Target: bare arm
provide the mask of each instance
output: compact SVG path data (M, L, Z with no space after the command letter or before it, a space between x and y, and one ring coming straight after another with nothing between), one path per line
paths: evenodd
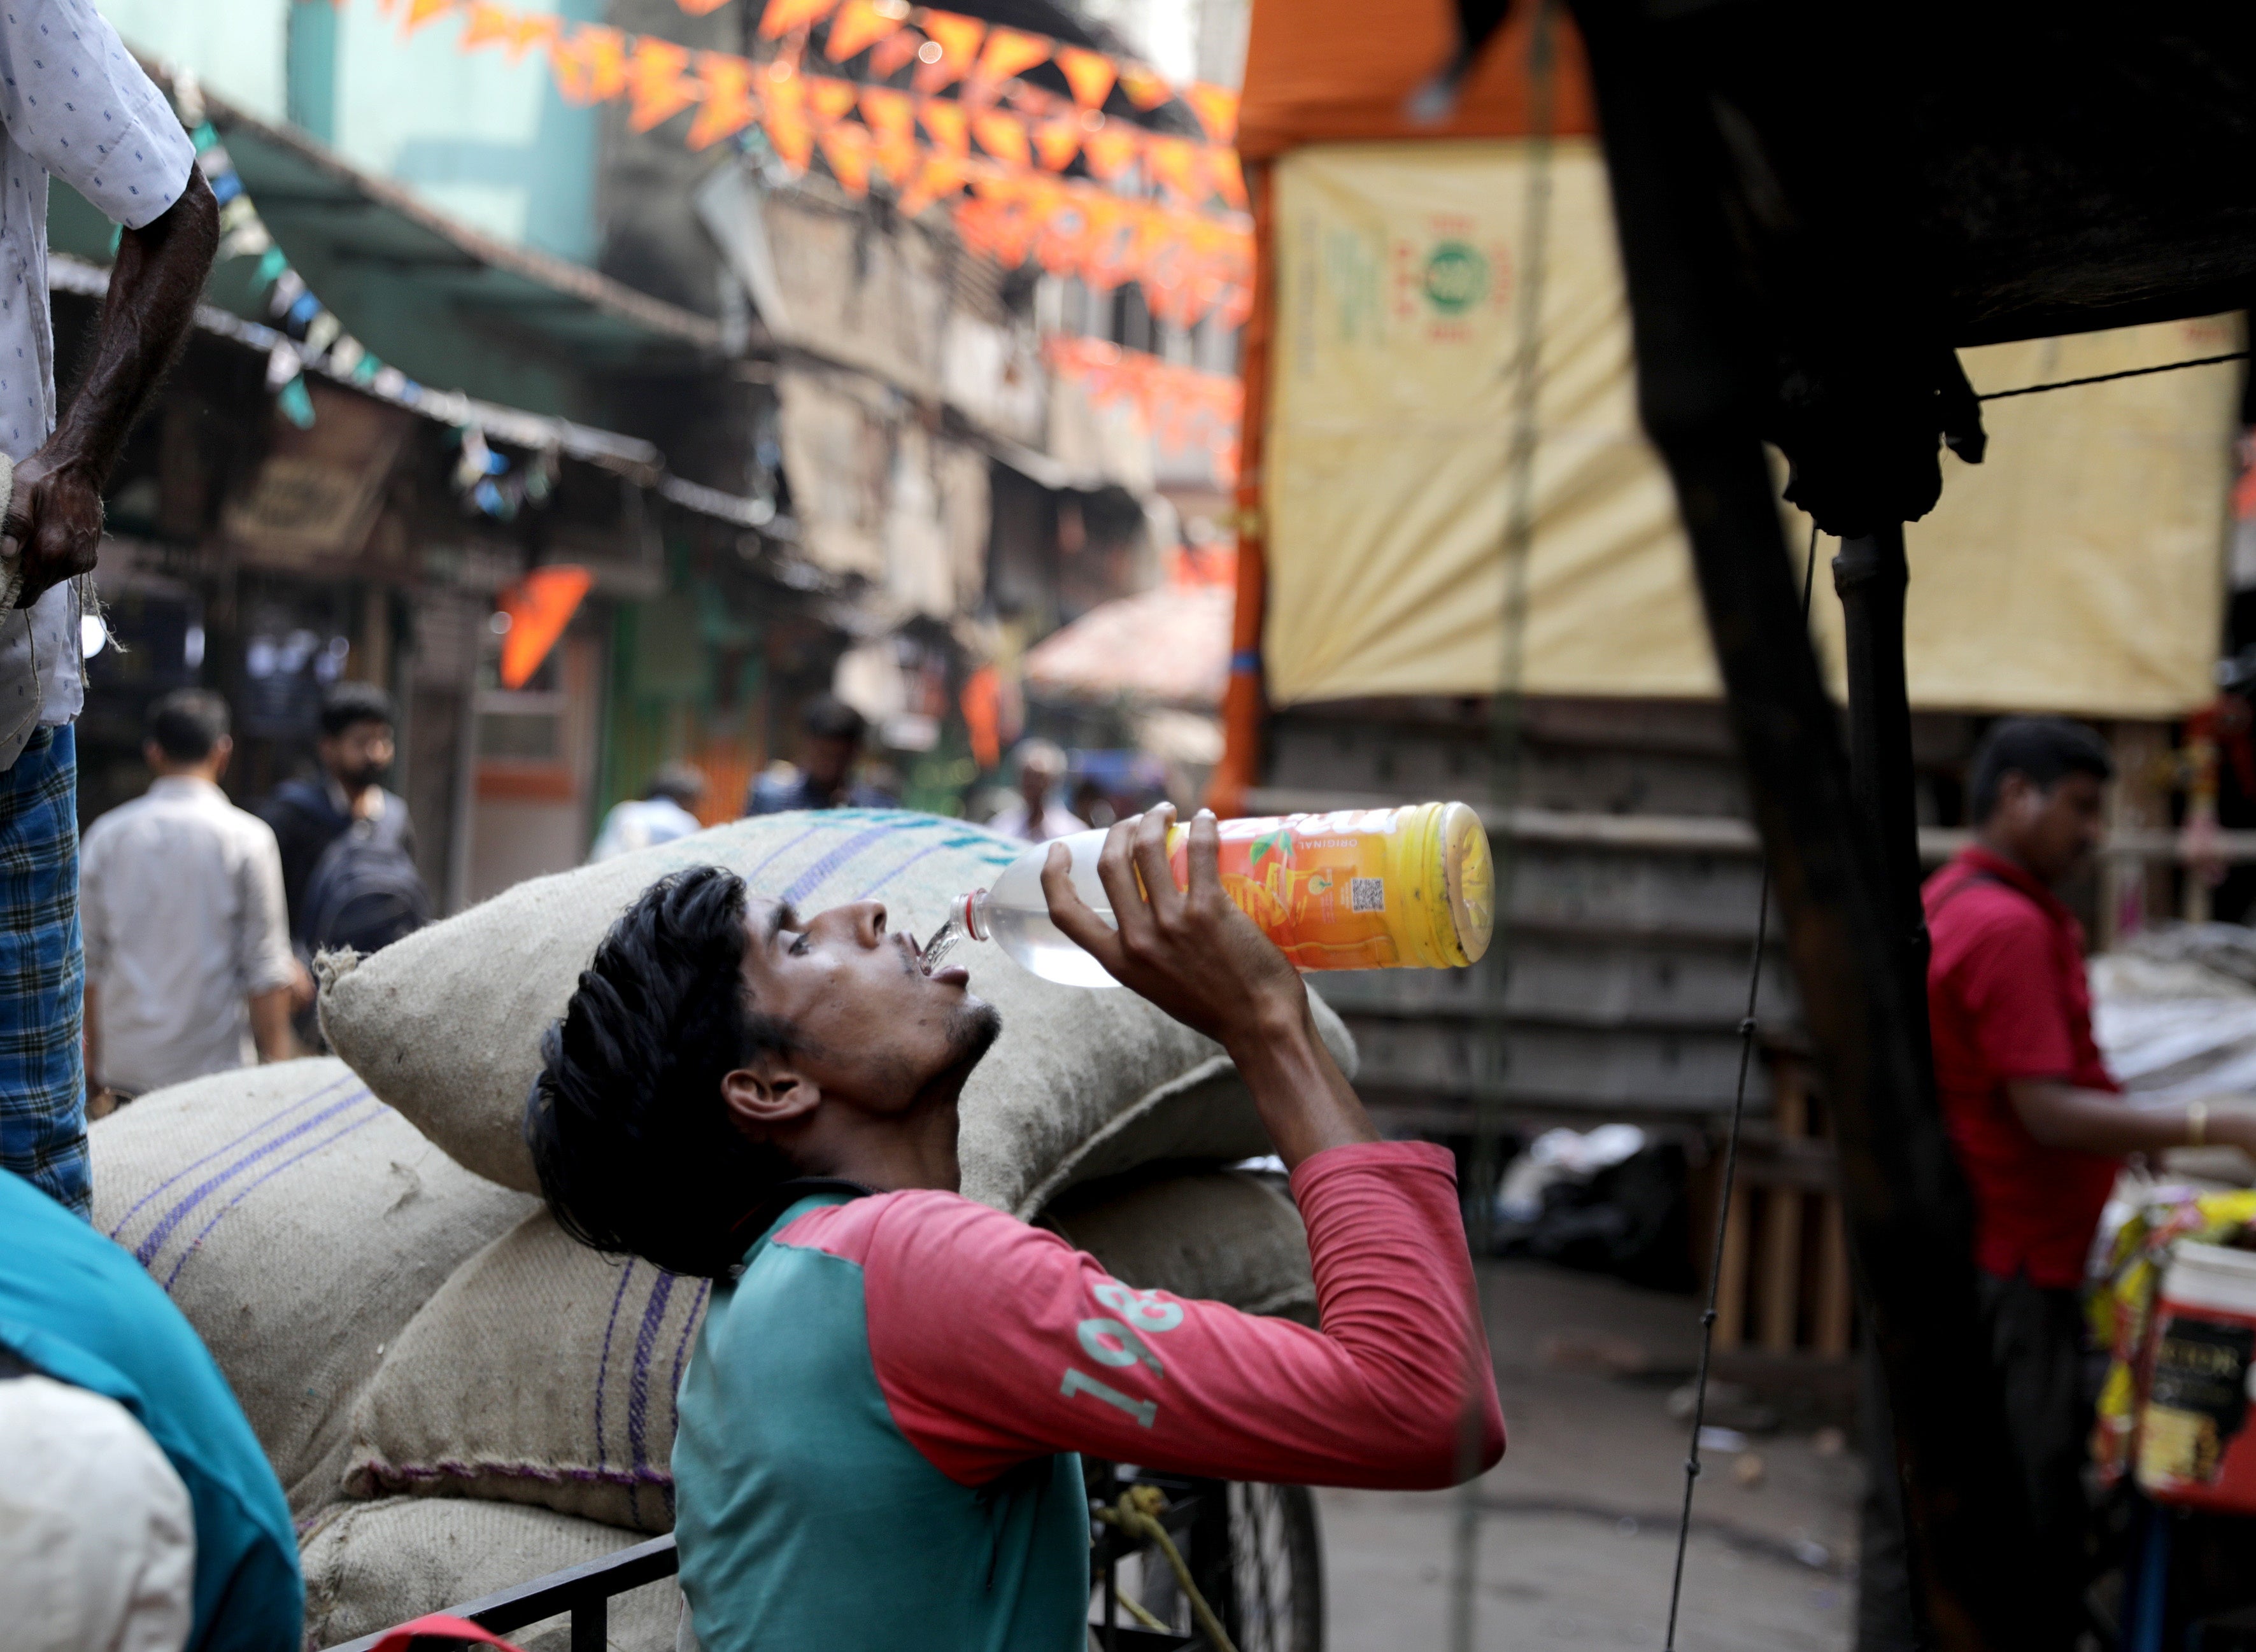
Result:
M2149 1108L2127 1106L2121 1097L2050 1079L2008 1080L2006 1091L2025 1128L2041 1145L2105 1155L2157 1150L2195 1143L2196 1134L2192 1107L2179 1106ZM2207 1105L2199 1135L2203 1143L2234 1146L2256 1156L2256 1113L2245 1102L2221 1101Z
M261 1060L270 1062L290 1059L297 1053L291 1025L293 989L287 985L251 995L248 1001L252 1033Z
M1117 925L1117 932L1084 903L1070 885L1070 854L1061 846L1052 848L1041 880L1054 923L1123 983L1177 1019L1222 1044L1244 1078L1261 1117L1288 1170L1327 1148L1380 1139L1359 1100L1316 1033L1305 986L1288 960L1224 894L1218 872L1218 826L1212 814L1202 810L1189 826L1188 889L1177 889L1166 853L1174 810L1165 805L1110 828L1098 864Z
M131 426L175 358L188 331L217 241L217 207L201 170L191 165L186 187L175 203L143 228L123 228L95 340L93 359L53 435L17 467L5 531L22 549L24 583L19 602L25 607L53 585L94 569L102 524L101 494Z

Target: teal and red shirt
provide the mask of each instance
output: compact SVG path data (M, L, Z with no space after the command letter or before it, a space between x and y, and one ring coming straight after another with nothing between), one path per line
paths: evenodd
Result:
M1298 1167L1292 1185L1308 1231L1322 1329L1124 1285L1060 1238L950 1192L816 1192L790 1206L750 1250L737 1279L716 1288L680 1392L673 1456L681 1579L703 1652L805 1652L915 1645L965 1652L1085 1652L1089 1521L1077 1453L1235 1480L1427 1489L1469 1479L1501 1456L1505 1437L1448 1152L1423 1143L1368 1143L1327 1149Z

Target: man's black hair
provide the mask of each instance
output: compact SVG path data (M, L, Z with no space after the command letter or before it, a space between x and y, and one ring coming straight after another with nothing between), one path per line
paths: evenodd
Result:
M1996 810L2003 780L2008 773L2020 772L2041 791L2048 791L2069 773L2087 773L2104 782L2114 776L2115 766L2104 741L2086 725L2056 717L2020 717L2005 719L1990 728L1979 742L1970 766L1968 792L1970 824L1978 826L1986 824Z
M747 944L745 885L734 873L709 865L673 874L648 889L610 928L561 1017L542 1037L543 1065L528 1098L525 1131L543 1191L560 1225L579 1241L606 1253L635 1255L677 1274L724 1277L758 1234L741 1224L767 1191L793 1173L777 1149L749 1140L734 1126L720 1090L723 1078L763 1051L791 1049L790 1027L756 1012L740 972Z
M226 701L217 693L207 689L189 688L172 691L153 702L145 720L145 738L158 747L166 759L176 763L198 763L209 757L218 742L230 734L230 715Z
M814 739L838 739L860 743L868 727L863 714L843 701L828 694L818 695L806 703L801 711L801 726L808 736Z
M396 728L397 720L395 703L391 695L377 685L362 681L341 681L330 686L322 696L318 721L323 737L336 738L356 725L366 722L379 722Z

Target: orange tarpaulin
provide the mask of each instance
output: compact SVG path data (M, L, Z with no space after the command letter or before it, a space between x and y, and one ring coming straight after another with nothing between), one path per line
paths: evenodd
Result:
M1244 85L1237 117L1237 145L1246 160L1265 160L1306 142L1525 136L1532 130L1527 52L1538 5L1517 5L1465 78L1454 116L1436 125L1417 125L1405 111L1409 97L1449 59L1456 46L1454 7L1442 0L1258 0L1251 20ZM1563 10L1554 10L1554 134L1562 136L1596 133L1596 111L1581 43Z

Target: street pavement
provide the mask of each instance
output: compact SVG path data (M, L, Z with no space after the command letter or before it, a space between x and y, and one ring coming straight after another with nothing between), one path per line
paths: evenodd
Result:
M1472 1646L1483 1652L1555 1647L1611 1652L1663 1647L1688 1425L1668 1415L1667 1397L1696 1360L1698 1301L1534 1264L1501 1262L1484 1269L1484 1298L1511 1445L1503 1462L1479 1482ZM1688 1652L1844 1652L1852 1636L1855 1509L1862 1468L1835 1435L1750 1433L1745 1452L1711 1452L1698 1488L1676 1646ZM1464 1494L1322 1493L1330 1652L1441 1652L1450 1645L1453 1561ZM1598 1366L1643 1364L1642 1373L1612 1375Z

